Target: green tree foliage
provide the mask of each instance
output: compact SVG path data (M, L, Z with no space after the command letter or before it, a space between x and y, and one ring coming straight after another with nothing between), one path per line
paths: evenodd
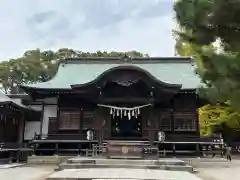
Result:
M178 31L175 31L177 41L176 48L180 55L190 55L195 57L197 61L197 72L200 76L204 85L200 92L201 92L202 96L206 97L213 102L228 102L228 106L232 110L228 112L227 116L218 121L218 129L228 129L232 131L237 132L240 126L239 120L240 104L239 105L240 99L240 50L240 19L238 18L240 14L240 0L180 0L175 3L174 8L176 15L176 19L179 26ZM219 47L214 47L214 43L219 42Z
M64 48L55 51L57 52L51 51L40 51L40 49L26 51L23 56L16 59L12 59L8 61L0 62L0 88L3 92L7 93L8 92L15 93L19 92L16 85L20 83L27 83L42 82L47 81L53 77L56 72L58 66L59 60L68 57L76 57L74 58L81 57L121 57L127 55L130 57L147 57L148 55L136 51L122 52L114 52L99 51L91 53L89 52L76 51L72 49Z
M202 65L201 74L204 83L217 95L217 99L223 101L230 100L232 105L236 108L240 110L239 102L240 98L240 83L239 79L240 71L240 40L239 42L240 34L240 20L238 17L240 14L240 1L234 0L178 0L175 4L174 8L176 12L176 18L181 30L178 31L178 35L182 40L195 47L195 49L200 57ZM218 52L212 48L208 48L219 39L222 51Z

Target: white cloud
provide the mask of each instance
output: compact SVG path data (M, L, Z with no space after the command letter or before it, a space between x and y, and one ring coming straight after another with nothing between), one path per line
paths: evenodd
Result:
M172 5L174 0L110 0L60 0L53 0L49 1L45 0L40 0L36 1L28 0L15 1L11 0L6 0L1 2L0 9L1 13L0 19L1 23L0 34L1 41L0 46L0 60L5 60L22 55L24 51L37 48L46 49L54 49L66 47L85 51L108 50L124 51L131 50L137 50L155 56L174 56L174 41L171 33L175 23L172 19L173 15Z

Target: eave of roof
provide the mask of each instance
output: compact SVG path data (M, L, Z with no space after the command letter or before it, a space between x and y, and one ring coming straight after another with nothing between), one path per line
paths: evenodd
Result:
M32 111L36 111L36 110L24 105L16 100L10 98L6 95L4 93L0 92L0 103L6 103L4 104L9 103L11 103L16 106L20 108Z
M59 68L55 76L50 80L46 82L41 83L33 84L20 85L20 87L30 89L39 89L46 90L50 89L59 90L66 90L71 89L71 85L78 84L85 84L93 81L107 70L121 66L131 66L139 68L149 72L153 76L163 82L171 84L181 84L183 89L192 89L197 88L200 84L200 79L194 72L194 62L192 58L188 57L160 57L162 58L155 57L133 58L115 58L111 57L103 58L95 58L88 57L84 58L68 58L60 62Z

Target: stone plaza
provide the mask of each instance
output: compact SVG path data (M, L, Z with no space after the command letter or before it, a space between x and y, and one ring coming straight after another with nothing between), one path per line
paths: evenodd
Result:
M240 160L235 159L231 162L218 158L213 159L209 158L196 158L192 159L184 159L190 163L194 166L195 172L193 173L185 171L173 171L153 169L121 168L94 168L72 169L65 169L61 171L54 171L57 167L56 163L51 162L49 165L48 162L35 164L29 163L26 165L10 168L9 167L3 168L0 167L0 179L9 180L62 180L66 179L70 180L89 179L103 179L107 180L114 179L133 179L141 179L176 180L225 180L231 176L231 180L235 180L239 179L240 173Z

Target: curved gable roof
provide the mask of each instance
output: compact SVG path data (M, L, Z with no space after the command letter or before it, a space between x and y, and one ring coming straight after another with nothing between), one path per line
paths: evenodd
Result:
M200 78L196 75L194 71L195 67L191 62L191 58L176 58L135 58L128 61L123 61L117 58L93 58L75 59L65 60L64 62L60 63L59 68L55 76L50 80L46 82L34 84L22 85L22 87L42 89L71 89L71 85L78 84L85 84L93 81L102 74L110 69L120 67L122 68L127 67L133 67L142 69L150 74L160 81L169 84L181 84L183 89L193 89L197 88L200 84Z

